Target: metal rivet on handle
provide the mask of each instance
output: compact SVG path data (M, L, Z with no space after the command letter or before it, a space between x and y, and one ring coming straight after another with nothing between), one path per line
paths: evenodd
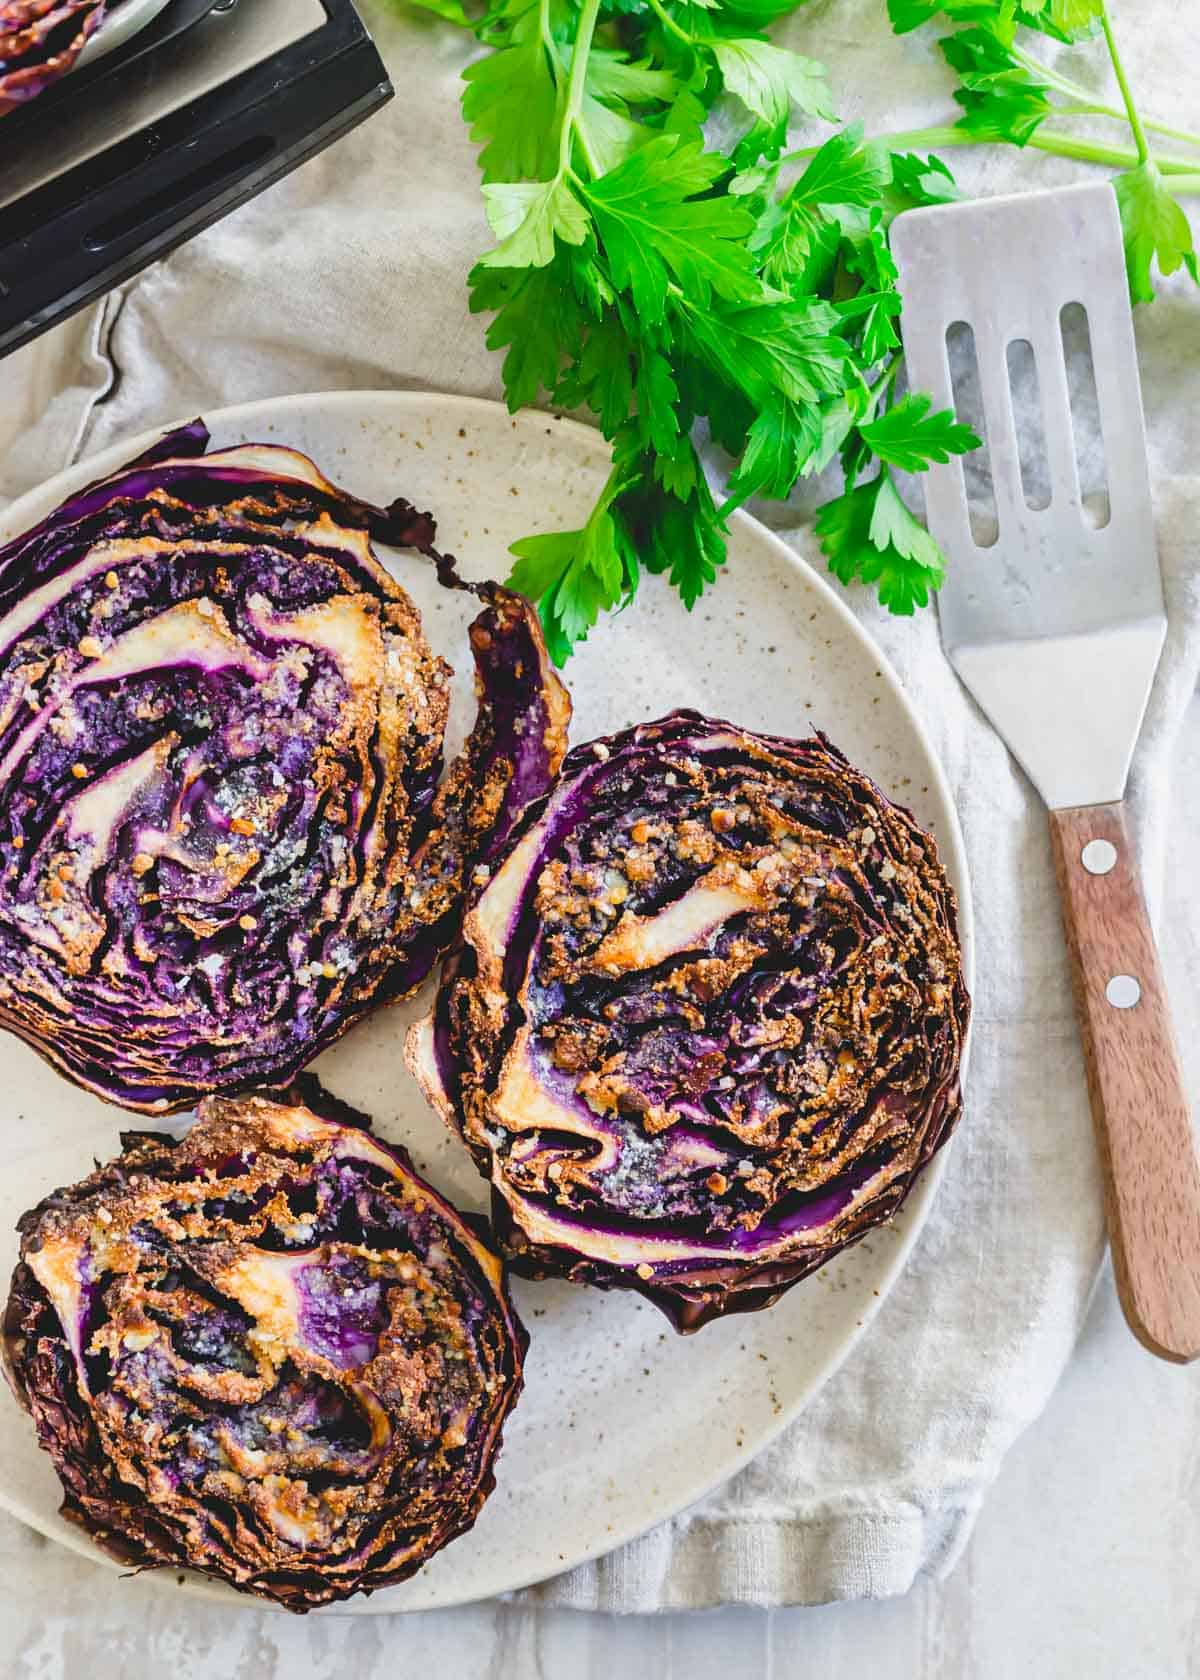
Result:
M1116 847L1106 839L1094 839L1084 846L1081 853L1081 860L1086 870L1094 875L1105 875L1113 869L1117 861L1118 855Z
M1137 979L1128 975L1115 975L1108 981L1105 993L1107 1000L1114 1008L1129 1009L1137 1005L1141 996L1141 987Z

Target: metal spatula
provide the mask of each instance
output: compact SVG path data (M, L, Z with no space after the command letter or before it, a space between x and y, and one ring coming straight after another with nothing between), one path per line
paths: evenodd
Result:
M1118 1287L1127 1319L1139 1340L1161 1357L1183 1362L1200 1355L1200 1167L1159 965L1122 807L1128 769L1167 628L1153 530L1142 407L1116 200L1109 184L1103 184L912 211L898 218L891 233L904 296L904 342L911 388L932 391L937 408L954 402L946 334L962 322L972 329L998 526L993 546L981 548L974 539L961 463L933 467L926 478L927 523L948 557L948 577L939 597L942 635L948 658L1049 806L1052 837L1087 1063L1092 1108L1105 1169L1107 1215ZM1070 304L1087 313L1108 480L1110 516L1101 529L1092 525L1080 494L1061 314ZM1050 502L1039 510L1029 505L1023 485L1009 369L1009 346L1023 340L1032 348L1043 421Z

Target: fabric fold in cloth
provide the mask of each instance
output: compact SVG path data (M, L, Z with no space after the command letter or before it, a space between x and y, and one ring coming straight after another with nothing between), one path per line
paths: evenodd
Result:
M520 1595L543 1604L632 1611L742 1603L777 1605L903 1593L920 1573L950 1569L1008 1447L1042 1409L1073 1347L1103 1251L1101 1198L1044 810L943 659L933 613L896 621L861 591L847 599L898 668L948 772L965 831L974 881L977 928L976 1016L966 1115L930 1218L912 1258L868 1334L806 1412L733 1481L688 1512L614 1554ZM500 359L484 349L484 323L467 312L465 273L488 242L474 158L456 105L470 38L385 0L363 3L401 95L369 123L107 301L5 364L6 413L0 416L0 495L12 496L66 462L148 427L220 405L306 390L405 387L499 396ZM1174 756L1200 666L1200 480L1188 434L1200 372L1199 303L1182 281L1138 320L1171 634L1130 787L1152 906L1158 901ZM784 39L828 63L842 114L879 133L947 119L950 84L927 36L891 37L881 0L817 0L788 22ZM1077 166L989 147L951 159L965 188L992 192L1078 179ZM1172 86L1172 31L1146 26L1129 45L1141 86ZM806 527L809 499L753 508L821 564Z

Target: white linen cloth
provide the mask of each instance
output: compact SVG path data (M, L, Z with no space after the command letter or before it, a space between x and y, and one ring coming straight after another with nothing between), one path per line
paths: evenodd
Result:
M1100 1194L1044 814L1030 788L942 658L934 615L895 621L859 591L850 601L895 663L947 767L970 850L978 928L975 1034L966 1113L935 1208L912 1259L863 1342L800 1420L727 1487L627 1548L523 1595L540 1603L634 1611L728 1603L789 1604L904 1593L919 1572L950 1569L1008 1446L1042 1409L1071 1351L1103 1254ZM110 298L0 367L0 498L13 495L78 457L155 424L241 400L330 388L427 388L496 397L500 366L466 307L465 272L488 243L474 159L457 110L458 73L470 53L469 37L387 0L362 0L397 85L396 101L350 137ZM1200 356L1200 294L1182 281L1138 317L1170 635L1130 788L1151 902L1157 905L1172 799L1172 763L1183 728L1200 728L1194 697L1200 660L1200 468L1196 459ZM879 133L950 120L949 78L925 33L899 42L889 34L882 0L813 0L782 32L791 45L829 64L841 114ZM1126 6L1127 62L1146 103L1164 121L1200 121L1186 106L1200 52L1200 16L1171 0ZM992 147L947 154L965 188L988 192L1079 179L1081 167ZM1200 906L1195 890L1172 898L1175 941L1188 945L1193 996L1200 990ZM756 507L785 533L803 526L804 508ZM1101 56L1075 53L1075 74Z

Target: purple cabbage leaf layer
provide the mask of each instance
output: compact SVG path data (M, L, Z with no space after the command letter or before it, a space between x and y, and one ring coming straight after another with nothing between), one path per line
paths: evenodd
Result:
M63 1483L63 1512L119 1560L138 1566L191 1567L299 1613L404 1579L473 1523L492 1488L502 1428L519 1394L527 1339L509 1298L501 1264L473 1227L416 1175L405 1156L372 1138L367 1122L308 1083L285 1097L210 1098L182 1143L147 1132L125 1137L125 1155L48 1198L21 1221L22 1246L3 1325L6 1371Z
M497 849L528 802L545 792L564 754L570 702L549 667L535 612L520 598L493 585L473 586L484 607L470 630L480 708L466 747L442 776L451 669L428 648L414 603L375 556L370 537L429 556L445 582L465 588L433 546L434 522L402 500L376 508L331 485L307 457L282 447L250 445L207 454L208 432L199 422L166 437L136 463L78 493L40 525L0 549L0 1019L80 1085L113 1102L151 1114L188 1107L208 1092L282 1086L366 1010L415 989L455 935L469 873Z
M519 1271L639 1290L688 1330L724 1313L760 1308L895 1213L960 1116L959 1069L969 1013L952 891L929 836L821 736L803 742L764 737L686 711L571 751L555 789L530 813L468 906L462 944L447 961L434 1009L410 1034L409 1063L436 1108L460 1131L492 1187L496 1231Z

